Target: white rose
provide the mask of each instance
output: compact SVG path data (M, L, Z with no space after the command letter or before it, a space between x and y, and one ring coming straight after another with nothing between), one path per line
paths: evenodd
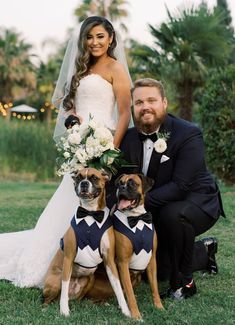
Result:
M68 138L68 142L71 144L80 144L81 140L81 137L79 133L73 133L69 135Z
M102 127L102 124L98 121L92 118L93 119L89 120L88 124L90 128L93 128L91 129L95 130L100 127Z
M88 134L89 130L88 124L87 123L83 123L80 125L79 132L80 136L83 138Z
M88 157L89 160L93 159L95 155L94 147L87 147L86 150Z
M70 173L75 174L80 170L85 168L84 167L83 165L78 163L75 163L71 166Z
M70 157L70 153L66 151L67 152L63 152L65 153L63 154L66 159Z
M64 151L69 150L70 146L68 143L64 143L63 148Z
M76 124L74 124L71 129L74 133L75 130L75 132L79 131L80 127L80 125ZM68 130L69 130L69 129L68 128Z
M112 141L113 137L113 136L110 130L104 127L100 127L96 129L94 133L94 137L98 139L103 139L107 141Z
M87 149L89 147L97 147L99 144L98 140L94 138L91 136L89 136L86 140L86 145Z
M79 162L79 163L84 164L85 164L88 157L87 158L87 154L85 150L83 149L78 149L75 154Z
M161 153L162 153L167 149L167 145L165 140L161 138L159 139L154 143L154 147L156 151L156 152Z
M95 157L100 157L104 150L104 147L100 145L100 144L99 140L94 138L91 136L87 138L86 143L86 152L88 153L89 157L89 159L91 159Z

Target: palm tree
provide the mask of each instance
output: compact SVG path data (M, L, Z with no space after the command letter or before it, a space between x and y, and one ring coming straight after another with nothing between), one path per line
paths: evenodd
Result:
M95 15L97 15L105 17L108 19L110 19L113 23L118 21L120 22L120 26L124 31L128 31L126 26L122 21L123 17L124 19L128 17L128 12L125 8L126 5L128 5L128 1L124 0L83 0L82 4L76 8L74 12L77 17L79 22L83 21L85 19L90 16Z
M0 100L4 103L8 103L13 100L16 94L16 87L21 89L30 90L34 89L35 85L35 68L33 64L30 59L30 52L32 45L28 44L21 38L20 34L13 30L5 29L1 29L0 32Z
M133 80L136 79L143 77L143 76L153 78L160 78L161 71L160 67L162 66L161 63L161 58L157 50L149 47L149 46L141 44L138 41L131 39L128 46L129 66L130 73L131 75Z
M155 71L170 82L174 84L176 91L176 97L180 111L180 116L188 120L192 120L192 112L195 90L202 86L209 68L213 66L220 66L227 63L231 50L231 42L233 39L230 33L221 22L223 18L221 13L209 11L204 2L196 9L183 9L178 17L173 17L167 8L169 22L161 24L158 29L149 24L151 34L154 39L154 47L144 48L148 54L148 58L137 64L149 72L153 65L157 65ZM130 53L135 63L136 61L135 56L139 54L134 47L134 54ZM138 49L143 49L143 46Z
M221 15L223 18L222 22L228 31L229 33L230 31L231 35L234 35L234 28L232 24L232 19L230 10L228 4L226 0L217 0L217 4L214 9L214 11ZM230 58L229 62L234 65L235 61L235 49L233 45L233 49Z
M224 24L229 28L231 28L232 33L234 30L232 26L232 20L231 13L228 6L227 0L217 0L217 4L214 9L215 11L217 10L222 11L224 18Z

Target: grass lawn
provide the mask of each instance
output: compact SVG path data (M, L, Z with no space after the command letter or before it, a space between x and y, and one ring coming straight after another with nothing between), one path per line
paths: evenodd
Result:
M220 218L216 225L206 235L217 236L219 243L219 247L217 255L217 259L219 266L219 274L215 276L203 276L200 272L194 274L198 289L198 294L192 298L182 302L173 302L169 300L164 301L165 311L160 311L154 308L152 304L149 285L143 283L135 290L139 307L145 324L172 325L178 325L188 324L197 325L235 324L235 280L234 276L235 264L235 242L234 238L235 224L235 186L226 187L221 186L223 200L227 219ZM45 325L54 324L133 324L138 323L123 316L117 306L116 299L110 299L107 304L99 305L94 304L84 299L81 303L70 302L71 316L67 318L60 316L58 301L45 309L42 308L42 290L32 288L26 289L18 288L5 281L0 281L0 324L18 325L35 324ZM14 231L32 228L51 195L56 188L57 184L5 182L0 184L0 232ZM159 283L160 290L165 287L167 283Z

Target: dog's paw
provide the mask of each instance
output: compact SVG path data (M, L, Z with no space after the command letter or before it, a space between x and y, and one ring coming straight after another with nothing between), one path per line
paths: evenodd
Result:
M60 310L60 314L66 317L68 317L70 315L70 311L68 307L63 307L65 306L62 307L61 305Z
M133 313L132 315L132 319L133 317L136 321L143 322L143 319L140 313L138 312L139 313Z
M131 313L128 307L126 306L125 306L121 308L123 314L128 317L131 317Z
M158 302L154 302L154 306L159 309L164 309L163 305L162 305L161 301L156 301Z

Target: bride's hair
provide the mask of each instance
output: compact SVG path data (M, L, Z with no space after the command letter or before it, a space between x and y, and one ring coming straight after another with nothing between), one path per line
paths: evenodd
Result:
M89 51L87 47L87 36L91 29L96 26L102 25L109 35L109 37L113 37L112 41L107 51L107 55L115 59L114 50L117 44L116 37L114 29L112 25L106 18L98 16L93 16L87 18L83 23L81 27L77 47L78 45L78 54L75 61L75 65L76 71L72 78L70 87L68 95L64 98L63 105L65 111L70 111L68 110L74 109L74 101L77 89L80 83L81 78L86 75L90 68L91 64L91 56Z

